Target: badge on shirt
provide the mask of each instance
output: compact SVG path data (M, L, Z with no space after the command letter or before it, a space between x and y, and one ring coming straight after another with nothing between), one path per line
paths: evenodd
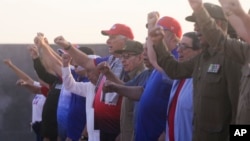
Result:
M220 69L220 65L218 64L210 64L208 69L207 72L210 73L218 73Z
M61 89L62 88L62 84L56 84L55 87L55 89Z

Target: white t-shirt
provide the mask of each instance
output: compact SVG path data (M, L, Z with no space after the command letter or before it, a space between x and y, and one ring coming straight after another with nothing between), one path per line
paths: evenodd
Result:
M100 139L100 134L99 130L94 130L94 114L93 103L95 95L95 85L94 85L90 82L76 82L72 76L69 67L65 67L63 68L62 69L62 76L64 87L64 88L72 93L74 93L81 96L86 97L86 111L87 121L88 139L90 141L99 141Z
M37 120L38 122L42 121L42 116L43 106L45 102L46 98L44 95L40 94L36 94L34 98L33 97L32 106L32 123L36 122Z

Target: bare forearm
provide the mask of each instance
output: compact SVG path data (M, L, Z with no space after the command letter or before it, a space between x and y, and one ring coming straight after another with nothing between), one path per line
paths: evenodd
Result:
M158 65L157 60L157 56L153 48L153 45L152 41L148 41L151 39L147 39L149 40L147 41L152 43L148 44L147 52L150 63L154 66L154 68L160 71L160 72L164 72L164 70Z
M59 53L57 53L51 48L49 48L51 52L52 52L56 59L58 59L61 63L62 59L58 54Z
M246 38L243 39L249 43L250 43L250 16L247 14L246 13L242 19L244 26L248 35Z
M87 69L91 69L95 68L95 65L93 59L88 58L88 56L87 55L76 48L75 47L71 47L67 50L66 50L74 60L77 64Z
M47 45L42 45L44 46L40 47L39 52L40 52L40 56L41 60L45 67L48 72L53 72L53 74L57 74L57 75L61 76L61 67L62 65L61 60L58 59L54 54L55 54L53 50Z
M141 96L143 92L143 87L135 86L129 86L121 85L117 85L116 89L115 87L114 90L114 91L118 93L120 95L125 96L133 100L139 101Z
M24 72L15 65L13 64L9 64L8 66L14 71L19 78L25 80L25 81L32 80L32 78L31 78Z
M228 19L230 23L235 30L239 36L249 43L250 43L250 26L246 24L250 24L250 21L247 21L247 17L243 18L241 18L235 15L232 15L228 17ZM250 19L248 16L249 20L250 20Z
M40 87L39 87L28 85L29 86L24 86L25 88L29 90L32 94L36 94L41 93Z
M124 85L125 83L121 80L111 71L107 74L105 74L106 78L111 81L115 82L115 83Z

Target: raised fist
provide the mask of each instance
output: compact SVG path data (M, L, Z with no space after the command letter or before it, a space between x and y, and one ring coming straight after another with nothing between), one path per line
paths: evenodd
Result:
M148 13L147 19L147 23L148 29L149 29L155 26L160 16L160 15L157 11L153 11L153 12Z
M63 36L59 36L54 39L54 43L63 48L65 48L69 46L71 44L69 42L65 40Z

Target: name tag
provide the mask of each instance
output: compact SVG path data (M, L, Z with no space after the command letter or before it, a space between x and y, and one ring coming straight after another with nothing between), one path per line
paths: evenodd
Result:
M55 89L61 89L62 88L62 84L56 84Z
M207 72L210 73L218 73L220 69L220 65L218 64L210 64L208 69Z

